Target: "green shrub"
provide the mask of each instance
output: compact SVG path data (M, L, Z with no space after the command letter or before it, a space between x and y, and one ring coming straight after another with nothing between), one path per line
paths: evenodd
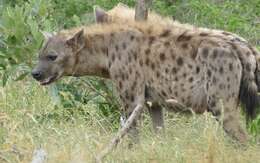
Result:
M0 41L1 39L0 46L1 46L0 53L0 69L2 73L2 85L5 85L8 79L11 77L15 80L20 80L24 78L30 71L30 67L33 65L34 59L38 51L41 46L43 41L43 37L40 31L43 30L52 30L53 28L51 20L49 17L49 0L29 0L31 1L20 6L18 4L14 7L9 6L4 9L1 15L0 30L1 34Z

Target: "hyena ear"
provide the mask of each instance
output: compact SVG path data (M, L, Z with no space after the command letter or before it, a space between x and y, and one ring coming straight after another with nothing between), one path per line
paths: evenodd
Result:
M95 19L96 23L103 23L107 22L108 16L108 15L105 10L101 8L98 6L94 6L93 9L94 7L94 11Z
M72 48L73 49L77 48L82 47L85 45L84 33L84 29L82 29L76 33L71 37L66 40L66 44Z

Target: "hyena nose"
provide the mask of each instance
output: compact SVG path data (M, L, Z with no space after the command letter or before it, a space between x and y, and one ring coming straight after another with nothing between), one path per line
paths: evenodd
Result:
M37 71L33 70L31 74L33 77L34 78L37 80L40 80L42 77L42 72L41 71Z

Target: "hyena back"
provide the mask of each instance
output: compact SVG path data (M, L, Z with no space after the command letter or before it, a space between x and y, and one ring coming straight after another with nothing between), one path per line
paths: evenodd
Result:
M148 16L148 21L153 24L161 24L167 26L170 28L175 28L175 32L181 35L183 31L182 28L194 32L190 35L193 37L199 37L203 36L209 40L220 39L226 42L231 45L240 61L242 65L242 75L240 91L239 96L241 104L244 106L245 112L247 115L247 120L251 120L256 117L256 109L259 105L257 94L257 92L260 88L260 53L253 47L243 38L233 33L228 32L219 30L215 30L204 28L199 28L192 26L188 24L182 24L177 21L173 21L172 19L163 17L159 15L154 12L150 12ZM126 23L134 21L135 10L121 3L120 3L112 9L106 12L100 8L94 8L95 12L96 21L99 23Z

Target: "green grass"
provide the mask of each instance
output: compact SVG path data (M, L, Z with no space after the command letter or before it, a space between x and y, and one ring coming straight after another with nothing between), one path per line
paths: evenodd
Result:
M48 88L44 88L33 82L20 82L11 84L4 88L0 88L0 123L1 127L0 138L0 162L29 162L35 149L40 148L45 149L48 155L48 162L52 163L61 162L92 162L94 157L109 141L116 132L117 125L113 124L105 117L99 114L98 108L91 104L81 106L87 112L89 116L85 116L81 114L75 114L68 119L63 117L67 112L62 108L56 107L48 92ZM174 114L166 113L166 135L159 137L155 136L151 130L151 123L149 118L145 115L140 127L141 133L141 143L132 149L127 149L128 141L126 138L120 143L117 149L106 158L106 162L199 162L224 162L228 163L233 162L256 162L260 160L260 146L252 139L247 147L242 147L237 145L224 133L222 129L210 114L187 117ZM49 113L53 113L57 113L55 117L44 117Z
M46 150L48 156L47 161L51 163L84 162L92 162L93 157L106 145L118 129L118 114L115 110L117 105L110 101L108 106L99 93L107 95L99 82L94 83L97 93L85 85L86 79L80 80L63 79L58 85L59 92L55 91L55 86L41 87L31 77L26 77L23 81L7 83L6 87L0 87L0 162L30 162L34 149L41 148ZM127 149L128 141L126 137L113 152L106 158L106 162L150 162L155 163L159 162L202 163L228 163L232 162L245 163L260 162L260 146L259 137L251 137L249 144L245 147L241 147L232 141L223 131L221 126L208 114L186 117L178 114L166 113L166 135L159 137L155 136L151 130L151 123L146 113L140 126L141 134L141 142L132 149ZM173 16L179 21L205 27L222 29L236 33L244 37L259 48L260 40L260 0L229 0L225 1L219 0L194 0L190 1L184 0L154 0L153 9L163 15ZM67 28L93 21L92 12L92 5L99 5L109 10L120 1L118 0L95 0L64 0L54 5L54 0L50 3L44 2L41 7L45 11L43 24L35 29L54 29ZM24 6L24 0L14 0L10 1L6 0L0 3L0 9L4 9L8 5L18 4ZM25 51L16 46L15 52L22 56ZM122 0L129 5L133 7L135 0ZM0 48L2 44L2 38L9 38L9 36L0 34ZM35 49L31 47L32 43L26 42L30 50ZM40 16L36 15L35 19L40 19L36 22L41 22ZM36 56L28 58L35 60ZM47 11L44 3L48 4ZM242 116L241 123L245 123ZM12 30L19 28L15 26Z

